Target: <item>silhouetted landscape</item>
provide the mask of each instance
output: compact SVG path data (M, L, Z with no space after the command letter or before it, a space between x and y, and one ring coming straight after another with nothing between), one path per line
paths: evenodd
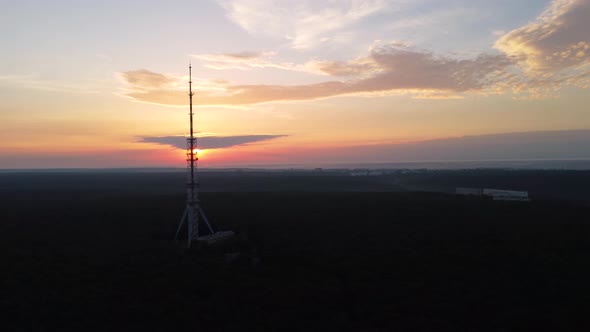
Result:
M369 0L53 1L2 1L0 25L0 214L0 331L63 332L147 331L250 332L314 331L373 332L437 332L590 331L590 0L420 0Z
M589 308L590 246L589 203L590 171L476 169L472 170L390 170L370 176L350 176L359 170L237 170L201 172L202 205L217 229L232 229L237 233L233 241L188 249L172 241L185 204L185 173L173 171L137 172L133 171L21 172L0 175L2 258L3 263L2 298L6 320L3 330L58 331L152 330L261 331L444 331L585 330ZM529 191L532 202L510 202L454 195L454 188L461 186Z

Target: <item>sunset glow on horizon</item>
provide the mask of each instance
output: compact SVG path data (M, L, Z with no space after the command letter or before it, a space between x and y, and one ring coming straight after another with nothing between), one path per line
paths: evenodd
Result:
M590 19L590 0L497 0L408 1L396 0L290 1L256 0L77 2L61 1L21 1L3 5L0 64L0 169L146 167L185 167L188 129L188 65L191 61L199 167L237 167L261 165L325 165L447 160L590 158Z

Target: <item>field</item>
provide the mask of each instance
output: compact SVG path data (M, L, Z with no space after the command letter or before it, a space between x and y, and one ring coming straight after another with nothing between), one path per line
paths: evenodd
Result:
M440 331L587 330L590 305L590 228L584 172L561 172L558 179L554 172L530 171L514 179L511 172L460 171L399 174L380 177L351 177L335 174L204 173L202 204L217 228L236 230L236 240L219 246L188 251L171 241L184 207L183 173L84 172L74 173L17 173L0 175L2 271L4 330L57 331L165 330L186 331ZM493 201L477 197L461 197L440 193L411 191L407 188L437 188L440 192L456 186L497 184L516 184L514 189L532 190L533 203Z

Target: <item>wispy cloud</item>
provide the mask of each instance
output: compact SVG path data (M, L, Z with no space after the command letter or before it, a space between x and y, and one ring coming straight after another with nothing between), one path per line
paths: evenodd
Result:
M201 149L220 149L271 140L288 136L286 135L239 135L237 136L206 136L198 137L198 147ZM144 137L141 137L139 141L146 143L153 143L170 146L175 148L186 149L186 137L182 136L148 136Z
M199 54L191 56L202 63L204 67L217 70L250 70L264 68L268 68L292 71L331 76L364 76L377 70L375 63L370 59L366 57L361 57L353 60L342 62L314 60L302 64L298 64L290 62L282 62L274 60L275 52L241 52L237 53L215 54Z
M201 54L193 55L192 57L202 62L206 68L221 70L232 69L247 70L259 68L269 68L289 70L298 70L295 64L287 62L282 63L273 61L272 59L276 52L240 52L238 53L214 54Z
M250 1L232 0L221 0L220 3L227 12L227 16L239 26L249 32L269 35L290 41L292 47L298 49L307 49L332 40L335 32L345 28L391 6L394 1L376 0L351 0L333 1L325 3L311 0L293 1L259 0Z

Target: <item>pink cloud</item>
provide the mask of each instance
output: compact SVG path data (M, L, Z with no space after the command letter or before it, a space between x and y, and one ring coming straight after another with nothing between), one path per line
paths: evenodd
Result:
M320 68L326 73L337 75L348 73L357 73L361 75L372 72L369 77L343 81L331 81L315 84L289 86L285 85L227 85L222 93L201 92L195 100L196 105L236 105L280 101L306 100L351 94L378 93L400 90L424 90L456 93L484 89L494 78L495 74L512 64L506 57L499 55L481 55L474 59L459 60L444 56L440 56L395 45L391 45L374 49L364 61L364 66L356 63L323 62ZM162 79L162 74L153 73L149 75L144 71L127 72L123 74L131 90L126 95L140 101L172 105L182 105L186 103L185 95L175 90L159 87L158 84L167 79Z

